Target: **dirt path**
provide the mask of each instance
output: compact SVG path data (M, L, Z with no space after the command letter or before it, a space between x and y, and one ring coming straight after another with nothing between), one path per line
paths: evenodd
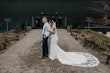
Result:
M54 61L49 60L48 58L42 59L41 60L37 59L37 55L38 57L41 53L41 47L40 43L41 37L41 30L32 30L28 35L19 41L5 52L5 53L0 54L0 73L110 73L110 69L109 69L105 66L102 64L99 65L99 66L92 68L88 68L76 67L68 66L60 64L60 62L56 60ZM76 51L80 52L79 51L87 52L91 53L89 51L85 49L73 38L69 35L69 33L65 32L67 31L63 29L59 29L58 31L60 42L59 40L59 45L66 51Z

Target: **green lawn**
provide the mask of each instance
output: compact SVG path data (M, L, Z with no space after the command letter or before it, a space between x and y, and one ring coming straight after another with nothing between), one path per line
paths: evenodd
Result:
M96 50L97 51L98 51L102 54L110 54L110 38L106 37L106 36L93 31L89 31L85 32L87 36L88 36L90 37L86 37L83 42L84 42L84 45L87 46L88 46Z

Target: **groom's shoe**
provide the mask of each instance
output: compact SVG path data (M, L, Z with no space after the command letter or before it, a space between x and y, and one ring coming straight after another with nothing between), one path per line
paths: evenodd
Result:
M46 56L39 56L38 59L42 59L48 57L48 55Z
M44 56L47 57L48 57L48 55Z
M38 59L43 59L45 57L43 56L39 56Z

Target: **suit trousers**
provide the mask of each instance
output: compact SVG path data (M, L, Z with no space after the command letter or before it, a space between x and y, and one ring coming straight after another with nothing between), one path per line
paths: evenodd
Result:
M42 50L43 56L48 56L48 37L45 38L43 37Z

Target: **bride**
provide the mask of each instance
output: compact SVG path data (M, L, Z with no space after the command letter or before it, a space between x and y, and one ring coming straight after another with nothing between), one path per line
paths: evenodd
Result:
M51 28L52 29L48 30L51 34L50 39L50 51L49 58L52 60L58 59L62 64L75 66L86 67L93 67L98 66L99 62L99 60L94 56L88 53L78 52L66 52L58 46L57 41L58 43L58 40L57 29L54 21L52 20L49 21L49 23Z

